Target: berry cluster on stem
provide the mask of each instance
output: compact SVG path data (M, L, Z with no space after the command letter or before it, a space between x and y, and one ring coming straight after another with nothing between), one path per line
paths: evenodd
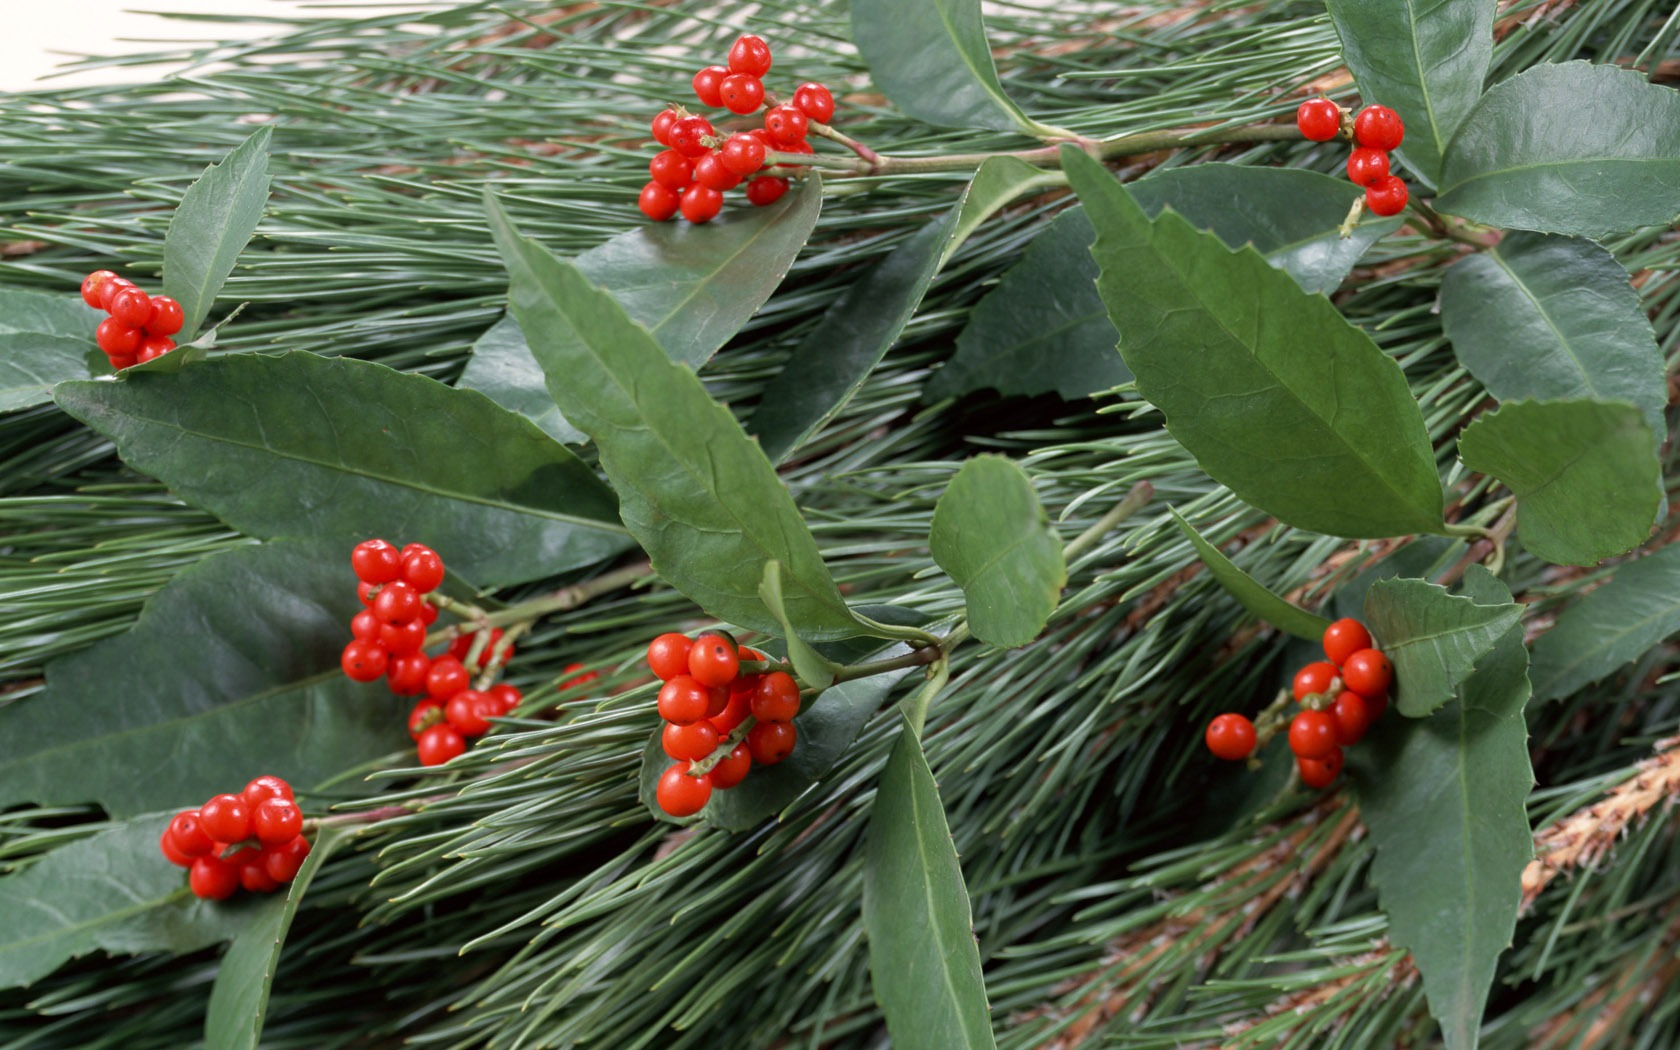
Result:
M89 306L110 314L95 330L95 341L113 368L119 370L152 360L175 348L176 344L171 337L180 331L184 323L184 313L179 303L167 296L150 296L130 281L109 270L98 270L88 275L81 284L81 297Z
M1390 153L1401 145L1404 137L1403 121L1394 110L1382 105L1368 105L1356 114L1323 97L1302 102L1297 111L1297 127L1310 140L1324 142L1342 136L1355 144L1346 165L1347 174L1352 182L1365 188L1364 206L1379 216L1392 216L1403 210L1408 203L1409 193L1404 180L1391 173Z
M202 899L226 900L241 888L254 893L271 893L295 878L311 848L303 833L303 816L289 784L278 776L264 775L251 780L239 794L216 794L197 809L182 811L171 820L160 839L160 850L169 861L188 870L191 893Z

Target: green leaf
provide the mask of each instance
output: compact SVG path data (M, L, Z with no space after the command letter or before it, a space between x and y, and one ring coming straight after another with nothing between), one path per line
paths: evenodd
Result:
M1329 0L1328 9L1341 41L1343 55L1366 103L1380 103L1397 111L1406 125L1405 140L1398 152L1410 170L1431 186L1437 183L1449 141L1480 98L1492 57L1495 0Z
M1004 92L985 33L980 0L923 0L909 5L896 0L851 0L851 21L853 40L870 71L874 84L905 113L919 121L940 126L1022 132L1032 137L1070 134L1032 121Z
M0 413L51 401L53 386L62 381L87 378L112 371L94 345L94 334L102 314L86 306L79 296L0 288Z
M1521 874L1532 855L1532 839L1524 803L1533 783L1523 710L1530 692L1520 625L1504 630L1489 654L1458 690L1458 700L1423 719L1378 728L1350 762L1362 816L1377 848L1373 872L1394 945L1409 950L1421 973L1430 1011L1441 1024L1448 1050L1473 1050L1498 957L1512 941L1521 895ZM1465 583L1478 603L1509 603L1510 592L1479 566L1472 566Z
M205 1025L206 1047L215 1050L255 1050L259 1045L271 988L287 933L298 908L316 872L344 836L324 831L311 842L311 851L285 892L266 895L255 908L250 923L235 937L223 957L211 991Z
M934 375L925 399L932 401L988 387L1006 395L1034 395L1054 391L1066 399L1084 398L1133 379L1116 349L1118 338L1095 284L1099 269L1089 250L1096 234L1082 206L1065 210L1037 236L1022 258L977 305L951 359ZM1364 221L1345 239L1338 229L1361 190L1346 181L1306 170L1211 163L1161 171L1127 187L1150 217L1169 206L1197 227L1208 230L1233 249L1249 243L1311 292L1333 292L1373 242L1399 226L1399 217Z
M23 802L51 805L95 802L117 818L200 802L211 795L245 783L258 772L277 774L299 785L315 784L408 744L401 725L408 704L380 684L360 685L345 678L338 664L351 616L361 608L342 543L273 543L230 550L186 569L148 601L132 630L48 664L44 691L0 708L0 809ZM252 741L260 741L260 769L253 769Z
M1516 231L1488 250L1467 255L1446 271L1441 288L1441 321L1460 361L1499 400L1574 398L1630 402L1641 408L1659 443L1666 432L1667 387L1662 354L1656 343L1652 325L1624 269L1606 249L1587 239Z
M1001 648L1025 646L1039 634L1055 610L1067 578L1062 545L1025 471L1008 457L987 454L970 458L958 471L936 505L929 536L933 559L962 587L967 605L967 618L974 637Z
M1558 564L1589 565L1636 547L1645 540L1665 504L1662 477L1651 431L1639 409L1631 404L1583 401L1511 401L1464 428L1459 441L1460 456L1468 468L1497 477L1518 499L1518 534L1530 553Z
M1059 176L1006 156L987 160L976 173L958 204L940 221L929 224L891 252L838 298L817 326L794 350L779 374L764 388L759 407L748 424L772 460L780 461L841 411L903 331L939 269L981 222L1020 194L1056 182Z
M270 183L268 150L273 128L264 125L219 163L210 165L185 193L172 218L164 242L162 281L164 293L180 302L185 322L176 340L188 342L196 333L260 221L268 199Z
M1647 652L1680 629L1680 547L1668 546L1640 559L1619 566L1608 583L1592 591L1561 613L1555 625L1534 641L1532 674L1536 699L1549 700L1569 696L1587 684L1603 678Z
M863 890L863 912L873 986L896 1050L983 1050L996 1047L968 893L936 784L916 736L906 727L900 734L879 782L870 818Z
M1363 619L1394 668L1393 695L1397 709L1410 719L1429 715L1452 698L1460 685L1470 676L1477 663L1520 618L1523 607L1508 600L1486 605L1472 597L1452 595L1443 586L1412 578L1390 578L1372 584L1366 594Z
M1401 368L1321 296L1308 294L1250 247L1234 251L1168 210L1151 222L1122 185L1101 164L1072 147L1063 147L1064 165L1098 232L1092 252L1100 267L1098 286L1121 338L1120 348L1143 396L1163 411L1168 429L1210 475L1248 502L1294 526L1342 537L1378 537L1441 531L1443 499L1427 430Z
M1213 577L1245 608L1262 620L1288 633L1313 642L1321 642L1329 621L1297 606L1272 592L1241 569L1220 550L1200 535L1175 509L1169 508L1175 522L1186 538L1193 546Z
M630 547L609 491L589 467L530 423L477 394L374 363L295 352L275 357L242 353L191 365L174 375L131 374L120 381L67 383L56 390L60 407L113 440L127 464L163 480L182 498L215 514L242 531L259 537L334 536L350 544L374 535L433 546L451 567L485 583L520 582L595 563Z
M767 613L756 589L767 561L781 562L788 620L807 638L830 638L859 632L825 565L813 537L768 459L725 408L711 399L692 370L673 361L610 295L593 286L578 269L517 232L494 200L486 195L492 229L511 276L511 306L548 378L550 392L566 417L598 445L602 465L619 495L622 520L648 553L661 577L715 616L750 629L775 633L781 625Z
M795 721L798 743L789 758L773 766L755 767L745 781L733 789L715 791L706 807L698 817L675 821L656 807L655 792L659 778L673 762L663 751L659 732L654 732L645 746L640 775L640 798L654 818L675 824L702 821L731 832L749 830L782 812L836 766L893 689L911 670L901 670L840 683L807 701ZM897 643L868 657L872 660L885 660L909 654L909 647Z
M1573 62L1537 65L1489 89L1458 131L1447 150L1436 208L1485 224L1597 238L1641 226L1669 224L1680 212L1680 92L1649 82L1641 73L1612 66Z
M573 260L589 281L614 295L632 319L645 326L671 357L697 370L768 300L807 241L821 208L822 182L815 176L800 181L793 190L769 207L730 212L701 228L685 223L650 224L617 236ZM507 314L480 337L457 385L479 390L507 408L527 416L557 440L570 443L586 440L583 432L568 424L548 391L542 367L536 361L515 318Z
M765 563L763 576L759 588L759 593L767 609L782 625L789 658L798 676L807 686L825 690L832 684L839 665L830 661L801 640L789 620L784 607L781 578L781 567L779 562L772 560Z
M165 861L159 850L159 840L173 813L145 815L56 849L18 873L0 877L0 989L27 985L50 973L69 960L99 950L115 954L194 951L233 937L249 923L252 909L241 902L222 904L198 900L189 891L184 870Z

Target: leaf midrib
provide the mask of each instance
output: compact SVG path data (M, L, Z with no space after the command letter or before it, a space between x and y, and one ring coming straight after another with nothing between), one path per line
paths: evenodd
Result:
M146 898L127 907L103 913L97 918L68 925L56 926L32 937L0 943L0 953L15 951L28 946L65 937L78 932L95 929L134 915L163 906L185 896L189 890L183 886L159 898Z

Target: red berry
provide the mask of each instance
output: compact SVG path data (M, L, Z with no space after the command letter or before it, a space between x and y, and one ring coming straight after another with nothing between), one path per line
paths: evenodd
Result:
M358 640L377 642L383 622L369 609L364 608L353 616L350 625L353 637Z
M800 110L812 121L825 124L829 122L835 109L835 103L831 92L822 83L808 82L799 86L793 95L792 104Z
M265 846L282 845L301 833L303 820L301 811L293 800L282 798L267 798L256 807L252 820L252 827L255 835Z
M650 670L663 681L667 681L679 675L687 674L689 655L693 641L681 633L670 632L658 636L649 643L647 654L647 660Z
M1320 789L1330 786L1343 767L1344 756L1340 748L1336 748L1320 760L1297 758L1297 767L1303 783L1309 788Z
M746 187L745 194L750 203L756 206L766 206L781 198L786 192L789 185L787 179L770 176L761 176L751 180Z
M143 328L151 318L152 304L150 296L139 288L130 287L119 290L111 297L109 307L112 318L125 325Z
M699 634L691 648L688 660L689 675L705 686L725 686L734 681L738 675L740 658L737 646L727 635L710 631Z
M176 344L173 340L165 336L147 334L143 338L139 349L135 357L135 363L145 363L162 356L175 348Z
M420 695L426 691L427 680L432 660L424 652L416 652L408 655L392 657L388 662L387 673L387 685L395 695L407 697Z
M430 549L422 547L418 549L404 549L401 560L401 579L422 595L435 591L445 578L445 566L440 556Z
M449 724L464 737L478 737L489 731L491 726L487 719L487 706L495 703L484 692L468 689L458 693L447 702L444 712Z
M1295 676L1293 682L1293 695L1296 700L1301 700L1308 696L1327 692L1337 674L1337 667L1329 662L1319 661L1303 666Z
M81 294L84 301L88 306L97 309L104 309L106 292L104 285L118 276L112 271L108 270L98 270L89 274L81 284Z
M417 619L425 602L419 591L401 581L395 581L384 585L371 607L375 615L388 624L401 624Z
M120 370L130 367L138 363L138 357L134 354L127 354L123 355L109 355L108 359L110 364L113 369Z
M436 622L439 616L439 608L433 604L429 602L423 604L420 617L421 621L429 627Z
M656 790L656 801L660 808L670 816L681 818L691 816L701 811L709 801L712 791L712 783L709 775L697 777L687 775L692 763L681 762L668 768L659 780Z
M273 775L261 775L251 780L242 791L240 796L253 810L264 801L271 798L277 798L290 801L295 797L292 787L283 779Z
M651 126L652 137L658 144L670 146L669 140L671 128L679 118L679 114L673 109L666 109L657 115L653 120Z
M240 883L248 892L267 893L275 891L280 883L269 875L266 864L266 852L257 850L246 850L237 856L243 859L239 869Z
M426 679L426 691L432 697L441 701L446 701L470 686L470 674L458 658L452 655L444 655L433 660Z
M1368 208L1375 214L1382 216L1392 216L1404 210L1409 199L1409 192L1404 180L1397 176L1388 175L1367 187L1365 197Z
M417 742L417 756L421 764L426 766L442 765L465 752L466 746L463 736L446 723L431 726L420 735Z
M240 796L229 794L221 794L211 798L199 809L200 824L205 834L217 842L238 843L251 836L251 810Z
M600 674L594 671L583 672L586 665L578 662L574 662L565 666L562 673L563 676L559 684L559 689L564 690L584 687L600 679Z
M1210 751L1218 758L1230 761L1246 760L1256 747L1256 732L1251 720L1241 714L1227 713L1215 717L1209 724L1205 733L1205 742Z
M794 750L797 740L797 729L793 722L763 722L755 725L747 734L746 741L754 761L760 765L773 765L785 760Z
M638 207L646 217L655 222L663 222L672 218L679 211L680 199L677 191L659 183L650 181L643 187L638 199Z
M111 357L116 357L136 354L144 337L142 329L124 323L111 316L100 322L96 329L95 340L100 349Z
M1296 117L1297 125L1303 136L1312 141L1328 141L1336 137L1340 130L1342 114L1340 108L1332 101L1322 98L1305 101L1298 108Z
M719 743L719 734L709 721L702 720L688 725L667 724L662 731L662 748L669 757L679 760L699 761L710 756Z
M719 163L726 169L739 176L747 176L757 171L763 164L765 149L762 141L747 135L737 134L725 141L718 154Z
M120 276L116 276L100 284L97 289L101 301L96 305L99 309L109 312L112 300L121 291L135 287L133 282Z
M311 849L310 842L300 834L287 843L264 851L264 863L268 875L278 883L288 883L294 879Z
M1346 688L1368 698L1380 697L1387 693L1391 684L1393 671L1391 663L1378 649L1366 648L1351 654L1343 664L1342 678Z
M1346 171L1349 179L1357 185L1369 187L1389 175L1390 166L1387 152L1369 147L1358 147L1351 152L1346 165Z
M751 692L736 693L731 691L724 710L716 715L709 716L709 720L721 735L728 735L741 725L751 713L750 704Z
M713 786L719 789L728 789L737 785L747 777L752 765L752 757L750 749L746 743L736 745L725 758L719 761L710 774Z
M167 296L152 297L152 312L144 326L151 335L164 336L172 336L180 331L184 323L184 311L178 302Z
M760 722L789 722L796 716L800 708L800 693L798 685L791 675L778 671L763 675L750 701L751 714Z
M502 628L490 628L482 649L476 661L476 667L481 670L489 666L496 648L504 633ZM451 644L449 653L464 662L477 642L479 632L473 631L457 636ZM515 649L509 645L504 655L504 659L511 659Z
M1343 618L1332 623L1325 630L1323 637L1323 647L1328 659L1339 667L1356 651L1372 647L1372 639L1367 629L1358 621L1352 618Z
M679 675L667 681L658 694L657 706L660 716L669 722L679 725L688 725L707 717L711 702L711 691L689 675Z
M803 140L807 134L809 121L804 112L789 105L779 105L767 110L764 119L764 129L778 146L791 146Z
M679 207L684 217L689 221L697 224L708 222L720 212L723 200L721 192L708 186L694 184L681 192Z
M755 35L747 34L738 38L731 47L728 56L728 67L731 72L762 78L772 66L772 55L768 44L761 38Z
M1404 129L1402 120L1394 110L1382 105L1370 105L1360 111L1354 120L1354 138L1359 146L1388 151L1398 148L1403 141Z
M655 155L649 162L650 176L654 182L674 190L681 190L693 181L694 171L694 162L687 156L673 149L667 149Z
M194 862L195 857L182 851L173 837L173 824L166 827L159 840L159 847L164 856L174 865L185 868L190 868Z
M1338 745L1346 747L1357 743L1363 738L1371 722L1369 708L1363 697L1353 691L1343 691L1337 697L1330 710L1336 724Z
M724 107L737 114L749 114L757 110L762 103L765 94L762 81L757 77L742 73L735 73L723 80L721 87L721 101Z
M341 666L345 674L354 681L370 683L386 673L389 660L388 652L376 642L353 640L342 651Z
M711 147L705 140L715 136L715 129L705 118L697 116L688 116L680 119L672 126L669 136L669 146L687 157L696 157L704 155Z
M189 810L176 815L167 827L165 836L177 851L189 858L202 856L212 851L214 847L214 840L203 828L199 812L195 810Z
M428 697L419 700L411 710L407 720L407 729L412 739L418 740L423 733L432 726L446 721L444 704L434 698Z
M741 182L742 176L735 173L723 165L717 152L712 152L698 159L694 167L694 179L698 184L723 192L733 188Z
M370 584L364 581L358 583L357 593L359 598L364 606L371 607L381 585Z
M426 630L424 622L417 618L401 624L382 624L379 631L378 641L381 646L386 649L390 657L406 657L419 654L424 645Z
M369 584L382 584L397 581L401 577L402 563L400 552L393 545L382 539L370 539L357 544L351 554L351 566L359 581Z
M236 892L240 884L239 866L214 856L202 856L193 861L189 878L190 892L202 899L226 900Z
M1309 759L1322 759L1338 748L1335 718L1329 712L1308 709L1298 712L1291 722L1288 734L1289 747L1297 757Z
M692 86L698 99L707 107L718 107L724 104L721 95L721 86L725 78L730 75L730 71L723 66L708 66L698 71L692 79Z

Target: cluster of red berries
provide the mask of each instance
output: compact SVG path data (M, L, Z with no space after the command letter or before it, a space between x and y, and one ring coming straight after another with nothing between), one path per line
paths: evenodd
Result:
M804 83L796 89L790 102L778 105L773 98L760 127L723 137L706 118L676 107L663 110L652 122L653 139L667 148L650 160L650 180L641 191L638 207L653 221L667 221L679 212L692 223L708 222L721 211L724 193L747 180L745 195L752 205L767 206L788 191L788 179L768 174L753 176L763 169L767 151L814 153L806 138L810 123L828 123L836 107L831 92L819 83ZM709 66L696 73L692 83L696 96L705 106L725 108L738 115L754 114L766 100L762 79L773 63L770 48L762 38L751 34L739 37L729 50L727 66Z
M81 296L89 306L110 314L97 327L94 340L116 370L152 360L175 348L176 344L170 337L181 331L184 321L182 306L167 296L150 296L130 281L109 270L98 270L88 275L81 284Z
M650 643L646 659L651 670L664 683L658 695L658 711L667 723L662 732L662 749L676 762L662 774L655 793L659 807L674 818L694 815L706 806L714 788L729 789L742 782L754 764L773 765L787 759L797 743L797 730L792 721L801 708L800 689L794 677L782 671L741 675L741 661L766 661L766 656L750 648L738 647L733 638L721 631L707 631L692 639L680 633L663 633ZM730 748L706 773L694 774L694 764L711 759L722 744ZM747 726L744 738L737 739L741 727Z
M1396 215L1406 207L1409 195L1405 182L1390 171L1389 153L1400 146L1404 136L1403 122L1395 111L1382 105L1365 106L1356 116L1327 99L1320 98L1301 103L1297 112L1297 125L1302 134L1310 140L1324 142L1345 134L1356 144L1345 166L1350 180L1366 189L1365 204L1374 213L1381 216Z
M277 776L265 775L253 779L239 794L217 794L197 809L177 813L160 838L161 853L173 863L188 869L191 892L201 899L226 900L242 886L249 892L269 893L294 879L312 847L302 833L303 817L288 783Z
M1327 660L1307 664L1295 674L1291 690L1302 709L1291 718L1287 735L1302 781L1310 787L1323 788L1333 782L1344 764L1343 748L1360 742L1369 728L1386 711L1393 670L1389 659L1373 645L1369 631L1356 620L1347 617L1329 625L1322 639ZM1204 738L1210 751L1219 758L1236 761L1250 757L1259 742L1255 725L1242 714L1223 714L1211 720Z

